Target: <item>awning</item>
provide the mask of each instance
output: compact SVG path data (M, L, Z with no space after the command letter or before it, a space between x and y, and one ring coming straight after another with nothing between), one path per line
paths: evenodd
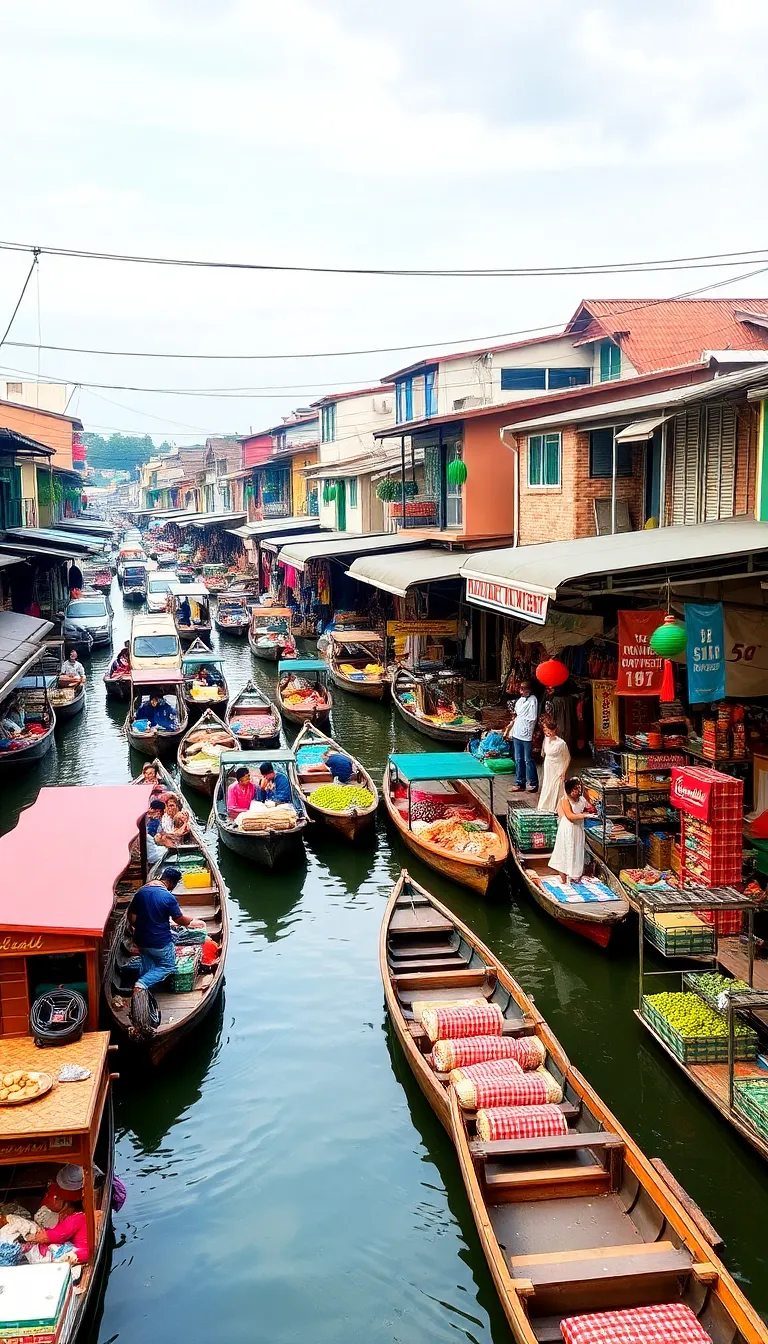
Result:
M230 511L217 514L198 513L175 519L176 525L183 529L190 525L200 529L211 526L238 524L245 521L248 514L244 511Z
M348 570L349 576L397 596L405 596L409 587L421 584L459 578L462 566L467 558L466 553L451 553L447 551L434 549L413 549L382 555L368 556L355 560Z
M232 534L246 540L272 536L299 530L306 531L313 531L321 529L319 518L292 515L284 518L266 519L246 524L242 527L233 530Z
M667 415L659 414L649 418L633 422L615 434L615 441L631 443L650 440L657 428L671 418Z
M493 782L494 775L488 766L467 752L422 752L415 754L394 754L389 757L390 762L407 782L443 780L486 779Z
M319 536L317 541L296 544L289 542L280 550L279 560L300 570L304 569L307 562L316 559L329 559L372 553L403 549L417 545L413 538L404 533L351 535L346 538L328 541Z
M170 593L175 597L190 597L196 600L200 598L209 598L211 594L207 588L201 583L185 584L177 581L170 584L169 589Z
M0 615L0 699L4 698L18 681L36 662L43 651L43 641L53 628L52 622L14 612L2 611Z
M34 804L21 812L16 828L0 839L0 867L5 875L0 896L0 929L28 933L63 933L100 938L114 906L114 884L129 861L129 849L149 804L151 786L123 785L117 786L61 787L41 789ZM86 863L83 854L83 825L94 828L90 834ZM62 876L76 874L63 899Z
M19 564L24 563L24 555L18 555L2 554L0 557L0 568L5 568Z
M729 566L734 573L743 568L747 556L768 551L768 524L745 516L727 520L686 526L680 525L628 533L476 552L466 558L460 572L466 581L466 597L471 603L544 625L549 601L561 595L559 589L569 586L621 593L621 576L635 572L636 582L658 583L662 578L699 580L702 584L717 577L727 578Z
M390 470L400 466L401 454L393 454L363 455L336 462L299 469L307 481L350 478ZM410 465L410 449L406 453L406 464Z
M160 686L179 685L184 682L184 676L179 668L171 667L157 667L153 668L131 669L130 678L133 684L139 686Z
M356 644L371 644L384 642L384 636L375 631L367 630L329 630L327 635L332 642L341 646Z
M77 555L95 554L104 549L104 542L82 534L61 532L51 529L13 527L7 529L6 536L10 540L23 542L29 540L44 546L74 547Z
M30 543L3 541L0 544L0 551L15 555L21 560L26 556L39 556L62 561L73 560L73 550L49 546L37 545Z
M110 524L101 520L78 518L76 519L61 519L56 525L56 530L71 531L87 535L94 534L94 537L102 536L106 541L116 533L117 529Z
M328 668L326 663L320 659L307 657L309 658L301 658L283 659L278 662L278 673L296 673L301 672L316 673L327 672Z
M261 538L260 543L262 550L267 550L274 553L279 552L287 543L296 544L313 541L318 533L314 531L301 531L268 538ZM324 540L334 540L348 536L348 533L329 530L320 534Z

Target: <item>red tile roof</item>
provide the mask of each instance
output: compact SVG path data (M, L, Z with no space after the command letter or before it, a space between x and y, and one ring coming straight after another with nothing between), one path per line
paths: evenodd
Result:
M748 311L768 318L768 299L697 299L658 300L638 299L584 300L566 327L566 334L572 334L578 346L591 340L614 339L639 374L697 362L705 349L768 350L768 331L735 316Z

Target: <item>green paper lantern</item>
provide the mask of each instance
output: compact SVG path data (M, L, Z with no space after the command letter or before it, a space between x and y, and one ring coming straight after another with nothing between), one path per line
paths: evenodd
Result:
M664 618L663 623L653 631L650 637L649 644L654 653L667 659L676 657L685 651L687 640L685 627L677 621L671 613Z
M468 474L466 465L463 460L456 458L448 464L446 476L449 484L455 486L461 486L466 482Z
M327 487L328 495L328 502L331 503L336 499L337 493L337 487L334 482L330 482Z

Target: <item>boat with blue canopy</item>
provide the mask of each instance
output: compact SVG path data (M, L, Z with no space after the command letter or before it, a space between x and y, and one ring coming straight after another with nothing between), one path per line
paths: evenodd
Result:
M285 719L300 725L309 722L317 724L327 723L332 707L332 697L327 683L328 667L324 661L316 658L292 658L279 660L278 667L277 702L281 713Z
M303 838L308 819L296 774L296 757L292 750L277 747L256 751L228 751L221 754L219 776L214 793L212 814L222 843L246 859L270 869L279 867L303 855ZM258 784L260 766L270 763L278 774L286 777L290 786L291 802L255 801L250 789L237 779L237 772L243 767L248 770L254 784ZM239 784L243 791L240 797L230 795L231 786Z

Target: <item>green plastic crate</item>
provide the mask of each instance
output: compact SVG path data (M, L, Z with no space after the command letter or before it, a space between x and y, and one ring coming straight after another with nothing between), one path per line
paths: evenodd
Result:
M178 993L191 992L193 988L200 961L200 954L197 948L192 956L186 956L177 961L176 969L173 979L173 992Z
M713 953L715 943L715 931L713 925L700 928L684 929L664 929L653 921L649 916L644 916L644 930L646 939L666 956Z
M641 1015L683 1064L728 1063L728 1037L706 1037L684 1038L656 1009L644 995L642 1003ZM736 1036L734 1044L734 1058L739 1061L749 1061L757 1058L758 1040L756 1033L750 1031L744 1035Z
M763 1138L768 1139L768 1079L753 1078L734 1081L734 1110L753 1127Z

